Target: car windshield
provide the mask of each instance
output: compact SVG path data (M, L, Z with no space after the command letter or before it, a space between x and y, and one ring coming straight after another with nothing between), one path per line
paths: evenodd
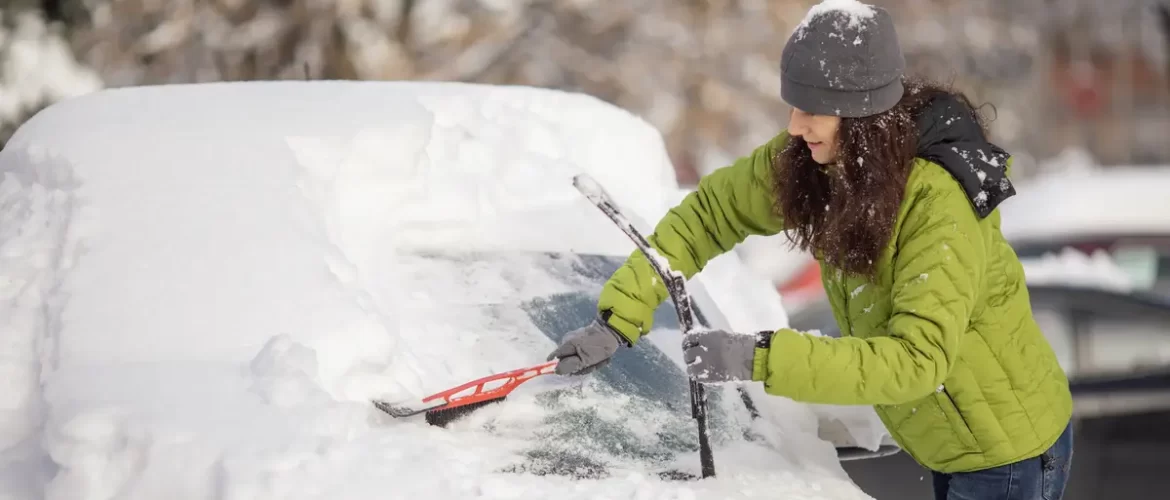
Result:
M615 468L648 469L669 475L678 454L697 454L697 427L691 417L689 383L680 365L653 342L643 340L632 349L621 349L605 367L586 377L553 377L558 381L522 400L510 396L506 404L488 406L450 425L460 428L470 428L524 441L524 461L503 467L511 471L591 477L605 476ZM487 328L507 337L480 342L483 347L468 347L452 358L481 356L500 342L528 352L540 352L539 362L569 332L590 322L596 315L597 297L604 282L623 262L626 256L615 256L511 251L495 253L413 253L402 258L402 266L415 282L427 282L427 294L442 305L443 317L433 321L450 321L459 316L475 316ZM728 435L726 414L719 391L709 390L709 415L713 439ZM678 321L672 301L668 299L656 310L654 330L648 338L671 333L678 334ZM696 304L697 325L709 326L703 310ZM537 379L524 385L537 385Z

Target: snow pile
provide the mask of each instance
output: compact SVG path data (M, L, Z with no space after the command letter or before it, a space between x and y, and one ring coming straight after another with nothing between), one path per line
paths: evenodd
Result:
M1087 255L1073 248L1066 247L1059 255L1050 253L1036 259L1022 259L1026 280L1031 285L1058 285L1078 287L1098 288L1127 293L1134 289L1134 284L1130 275L1122 268L1118 266L1107 252L1099 250Z
M854 0L822 0L821 2L811 7L801 24L807 25L811 19L817 16L830 13L843 14L849 19L851 28L858 28L865 20L873 17L876 12L872 5L867 4Z
M403 82L284 82L128 88L104 91L53 106L24 124L0 155L0 335L5 347L0 370L9 390L0 411L0 497L59 498L482 498L663 498L785 496L808 498L865 498L837 464L832 446L819 438L813 409L775 398L762 402L768 419L752 426L770 445L732 439L715 450L719 478L698 482L660 480L656 466L697 472L689 412L652 409L633 394L601 392L595 378L542 377L526 384L503 405L490 406L445 429L390 418L372 408L369 398L414 398L475 378L540 362L555 345L517 305L582 289L588 262L540 253L571 252L624 256L633 249L629 239L572 186L571 177L585 171L597 179L641 228L664 213L677 186L659 134L639 119L587 96L531 89ZM633 449L603 477L580 479L507 469L548 459L563 432L596 437L567 454L586 457L611 449ZM583 422L623 422L620 426L581 429L581 414L599 416ZM678 455L677 463L654 463L665 452Z
M73 265L78 252L78 236L83 230L72 222L78 212L69 193L74 184L69 166L55 159L41 157L27 170L16 172L0 169L0 346L0 380L4 381L4 396L0 402L0 499L6 491L18 498L36 496L22 481L43 479L45 471L38 469L36 434L45 416L46 410L41 394L42 373L52 367L55 338L48 332L58 327L64 297L56 292L63 276ZM3 156L14 161L22 161L18 153L4 149Z
M27 11L17 14L12 30L5 28L4 10L0 10L0 126L15 124L29 113L44 105L63 99L96 91L102 87L102 82L95 72L79 64L75 59L66 41L59 35L50 31L36 11Z

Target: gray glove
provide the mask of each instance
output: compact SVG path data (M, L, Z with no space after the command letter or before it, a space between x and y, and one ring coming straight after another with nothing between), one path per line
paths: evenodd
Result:
M555 358L561 359L554 372L560 375L583 375L591 372L605 365L621 345L631 345L622 335L600 319L598 319L585 326L569 333L558 347L547 357L548 362Z
M742 380L752 380L754 355L756 347L766 347L771 337L767 332L753 335L734 333L718 330L697 331L685 336L683 340L684 360L687 366L688 375L696 380L703 382L724 382Z

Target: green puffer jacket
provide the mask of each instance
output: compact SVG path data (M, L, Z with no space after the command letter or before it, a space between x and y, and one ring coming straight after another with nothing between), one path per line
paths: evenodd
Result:
M822 265L822 281L843 337L814 336L785 328L775 332L770 349L757 349L753 379L763 382L767 393L805 402L847 405L872 404L896 442L923 466L944 473L978 470L1037 456L1053 444L1070 421L1072 403L1066 376L1033 318L1021 265L1000 232L1000 215L993 205L1013 192L1006 178L1009 158L974 129L920 119L923 134L894 232L873 283ZM783 133L749 155L702 178L697 189L662 219L648 239L673 267L690 279L711 259L752 235L772 235L784 230L783 220L774 214L770 158L788 139ZM597 306L609 323L634 342L651 329L654 310L668 294L641 252L635 251L604 287ZM980 171L968 160L974 155L1002 167ZM988 171L998 180L985 191Z

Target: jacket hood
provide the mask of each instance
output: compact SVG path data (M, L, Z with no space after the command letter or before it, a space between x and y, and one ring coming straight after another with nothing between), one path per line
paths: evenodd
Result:
M1017 192L1005 173L1010 155L1001 148L988 141L978 123L974 111L953 95L945 94L933 98L917 118L919 137L917 156L939 164L953 176L962 186L980 219L987 216L1002 202Z

